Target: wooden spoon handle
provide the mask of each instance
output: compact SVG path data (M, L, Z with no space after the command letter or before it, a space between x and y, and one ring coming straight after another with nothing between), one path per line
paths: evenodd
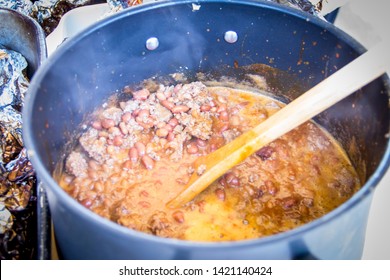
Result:
M195 163L195 171L183 191L167 204L168 207L175 208L179 207L188 202L205 189L213 182L233 167L264 146L330 107L339 101L386 72L386 68L389 67L390 63L388 56L389 48L385 43L381 43L357 58L329 77L290 103L263 122L216 151L200 158ZM200 176L197 171L198 169L205 170Z

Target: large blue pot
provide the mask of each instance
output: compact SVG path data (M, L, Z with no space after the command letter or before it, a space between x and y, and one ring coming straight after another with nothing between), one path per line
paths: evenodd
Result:
M137 82L155 75L165 75L183 69L198 71L218 70L223 65L247 65L255 63L269 64L293 75L303 81L303 89L308 89L362 53L364 49L347 35L328 23L302 12L263 1L198 1L195 7L191 1L169 1L151 4L125 11L96 24L81 34L65 42L46 62L33 79L24 109L24 136L31 160L46 188L53 219L56 239L62 257L72 259L286 259L308 257L328 259L356 259L361 257L369 208L374 188L389 167L389 141L386 135L389 131L389 97L388 76L383 76L320 115L316 120L328 129L344 146L364 183L363 188L344 204L318 220L296 229L269 237L248 241L213 243L191 242L156 237L127 229L100 217L83 207L64 192L52 178L52 173L62 154L62 149L70 137L70 132L78 127L86 113L90 112L112 92L128 84ZM225 32L230 30L238 33L238 42L228 44L224 39ZM144 45L151 36L159 39L159 48L149 51ZM288 98L293 98L291 88L286 84L279 88L278 94L285 93Z

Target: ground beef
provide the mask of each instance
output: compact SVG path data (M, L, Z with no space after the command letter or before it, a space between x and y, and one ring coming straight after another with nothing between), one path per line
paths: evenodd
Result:
M162 106L158 103L156 103L153 107L151 111L151 114L155 116L158 121L162 121L165 122L169 121L169 120L173 115L169 110Z
M102 162L108 157L106 147L107 139L103 137L99 137L99 131L93 128L89 128L80 138L79 141L81 145L91 158L92 158L98 162Z
M111 108L108 108L102 112L102 116L107 119L111 119L114 120L116 126L121 121L121 117L123 113L123 111L119 108L113 107L109 107Z
M172 233L171 224L167 218L166 213L161 211L156 211L150 218L148 222L148 226L151 232L157 236L166 237L172 236Z
M73 151L68 157L66 163L66 168L67 172L77 177L86 177L87 175L88 164L85 158L81 153Z
M192 136L205 140L209 139L212 133L212 120L209 114L202 113L197 111L191 111L189 114L185 113L177 114L176 117L179 121L185 128L185 132Z

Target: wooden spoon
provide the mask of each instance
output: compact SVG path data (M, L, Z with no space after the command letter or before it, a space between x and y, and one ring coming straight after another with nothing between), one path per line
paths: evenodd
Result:
M386 67L390 66L389 52L390 48L387 44L381 43L376 46L354 60L332 75L287 105L260 124L214 152L198 158L194 164L195 171L183 191L173 199L167 203L167 207L174 208L180 207L191 200L227 171L267 144L305 122L326 109L386 72ZM205 170L204 173L199 176L196 171L199 167Z

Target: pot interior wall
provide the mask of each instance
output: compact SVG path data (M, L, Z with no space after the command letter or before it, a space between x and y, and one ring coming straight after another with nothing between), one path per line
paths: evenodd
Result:
M301 83L302 90L310 88L359 55L364 50L344 34L336 31L334 27L311 17L307 20L306 15L270 4L255 2L244 3L211 1L207 3L201 2L199 9L194 9L190 1L177 3L155 4L127 11L106 20L76 38L71 39L63 44L34 82L32 91L35 95L31 109L31 117L28 121L27 133L31 134L35 150L48 172L52 173L56 164L61 158L63 146L68 142L74 130L79 126L86 114L101 104L112 93L128 84L136 83L151 77L185 71L199 71L206 72L226 67L242 66L257 63L270 65L296 77ZM389 127L388 88L384 83L385 78L380 78L319 116L316 120L331 132L344 146L363 179L373 174L385 152L388 140L385 136ZM281 82L275 92L292 100L298 95L297 91L291 91L292 85ZM224 39L225 32L231 30L238 33L237 43L227 43ZM160 45L156 50L150 51L145 46L147 39L157 37Z

